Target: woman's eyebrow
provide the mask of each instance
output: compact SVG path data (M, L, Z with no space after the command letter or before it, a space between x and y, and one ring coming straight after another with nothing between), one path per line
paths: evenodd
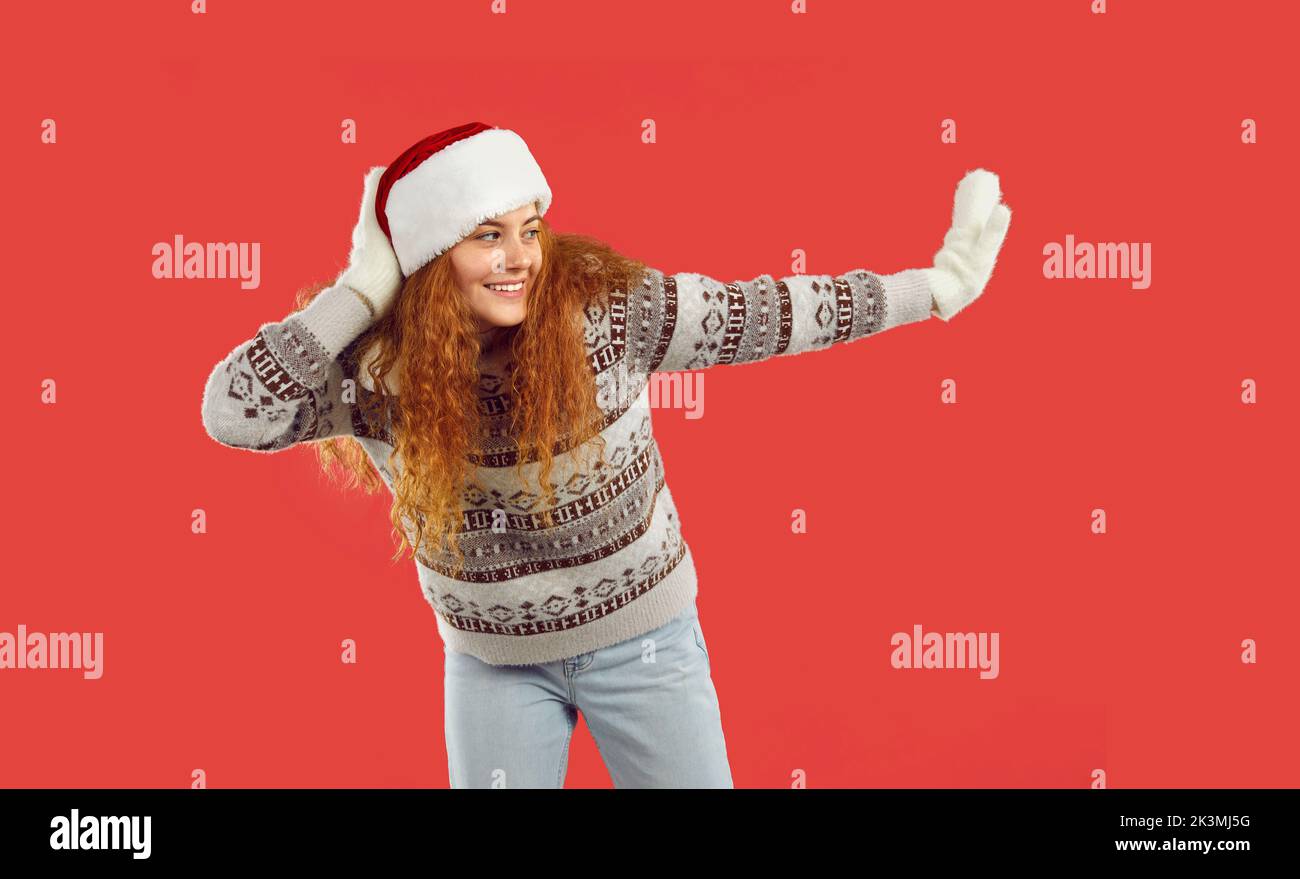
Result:
M482 226L494 226L500 228L504 228L504 225L496 221L490 220L486 220L479 225ZM541 219L540 215L534 215L520 225L526 225L534 221Z

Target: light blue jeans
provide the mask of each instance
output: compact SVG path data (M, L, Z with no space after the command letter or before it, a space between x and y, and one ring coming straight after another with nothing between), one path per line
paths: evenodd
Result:
M733 788L707 649L694 601L680 616L640 636L571 658L535 665L493 665L466 654L445 649L445 731L451 788L563 788L570 741L580 711L616 788Z

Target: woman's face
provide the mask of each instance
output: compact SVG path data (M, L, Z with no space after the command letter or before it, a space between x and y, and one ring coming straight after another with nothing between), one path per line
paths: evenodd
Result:
M524 320L528 299L542 259L538 212L535 202L487 220L449 251L452 268L457 284L478 320L480 333L490 334L497 328L516 326ZM505 285L514 289L493 289L498 285Z

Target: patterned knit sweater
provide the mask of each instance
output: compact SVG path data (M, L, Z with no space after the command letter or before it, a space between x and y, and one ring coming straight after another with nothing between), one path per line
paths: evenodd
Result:
M744 363L827 348L931 317L932 297L927 271L914 269L882 276L860 268L841 275L762 276L747 282L726 283L695 273L666 274L649 268L638 288L611 293L608 307L588 308L584 315L585 339L605 420L606 468L576 473L563 445L557 446L550 482L556 487L552 527L544 526L535 463L525 463L528 490L521 489L514 472L518 451L506 435L511 401L501 392L511 366L504 353L486 353L480 363L479 407L488 423L489 446L470 456L480 488L467 488L462 497L464 570L453 577L452 556L422 549L415 559L419 583L447 647L493 664L534 664L572 657L637 636L668 622L696 599L696 573L652 429L648 384L651 373ZM371 320L363 302L338 283L283 321L265 324L212 369L204 391L201 419L209 435L222 445L267 453L344 434L357 438L392 491L392 435L371 430L351 400L374 390L367 375L358 376L356 342Z

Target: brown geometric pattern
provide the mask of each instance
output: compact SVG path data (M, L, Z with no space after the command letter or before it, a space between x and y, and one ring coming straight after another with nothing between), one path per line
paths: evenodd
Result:
M308 388L298 381L284 364L282 358L276 356L276 347L268 340L269 330L264 328L256 334L247 352L247 361L252 372L260 381L263 387L278 399L284 401L299 399L308 395Z
M590 355L590 361L593 372L598 375L615 364L622 358L625 341L626 296L622 291L614 290L609 294L607 303L596 301L589 304L584 311L584 340Z
M485 448L467 454L468 461L480 467L490 469L514 468L517 464L520 456L518 446L506 433L503 429L494 429L494 422L488 420L485 425L489 431ZM578 444L567 434L553 443L551 449L553 457L560 457ZM616 410L605 409L600 426L601 431L607 430L629 407L625 406ZM530 449L524 463L534 463L539 459L536 451ZM504 422L508 424L508 418L503 418Z
M564 631L589 623L625 606L647 592L675 569L687 551L673 514L669 514L668 534L661 549L640 559L636 566L623 569L616 576L584 577L582 567L569 575L564 589L552 593L540 601L525 600L517 602L490 601L475 597L476 593L448 590L435 594L426 586L426 597L440 617L451 626L461 630L501 635L524 636Z
M678 301L676 278L652 269L644 275L641 283L627 299L623 332L629 369L637 373L649 374L657 369L666 352L677 325Z
M593 530L587 531L568 526L562 529L572 535L567 544L559 538L549 541L516 539L508 533L494 536L499 539L491 546L496 552L491 563L483 566L481 553L470 545L474 538L461 542L467 557L465 570L453 575L449 561L435 561L423 552L417 557L421 564L445 577L469 583L496 584L531 575L586 565L611 556L641 537L649 529L656 501L664 485L661 473L656 473L655 487L649 494L630 497L611 509L617 526L629 525L610 534ZM649 497L649 505L642 511L644 497ZM571 550L585 547L590 547L575 555Z
M508 513L501 507L490 508L479 506L466 510L463 522L465 530L458 539L465 555L464 568L454 579L477 583L497 583L535 573L586 564L608 556L639 538L648 528L665 476L657 445L652 440L649 446L595 491L552 509L553 525L547 528L539 511L522 515ZM445 550L435 556L425 550L417 557L426 567L452 578L453 556Z
M253 432L246 435L263 437L247 441L247 447L259 451L276 451L332 433L346 432L337 429L329 405L318 406L315 394L290 379L284 371L275 367L264 346L256 338L244 345L238 356L224 365L220 381L224 384L223 399L233 404L222 407L227 419L240 418ZM236 425L237 430L245 425Z
M570 467L567 459L557 462L549 478L547 487L553 494L558 509L563 510L579 503L592 492L608 484L630 467L636 467L636 458L645 456L652 440L651 419L647 411L638 417L634 415L615 433L608 429L603 436L606 443L604 465L593 456L588 470L564 476ZM512 468L509 472L480 471L478 481L466 487L460 499L466 510L481 508L499 509L512 514L531 514L539 510L544 501L544 495L536 486L538 467L525 465L524 472L528 480L527 487L519 485Z
M246 447L260 451L278 451L300 443L317 441L340 435L369 436L373 435L359 408L342 402L342 384L347 368L354 365L347 350L336 360L315 361L320 349L311 334L265 324L254 336L238 348L219 366L218 394L210 402L209 419L227 421ZM321 371L321 376L309 385L300 380L313 371ZM392 440L386 431L380 436Z
M782 355L797 354L860 338L886 327L887 291L879 276L862 269L839 275L794 275L777 280L768 274L751 280L726 283L695 273L666 275L656 270L648 272L638 293L630 299L626 321L626 344L631 359L647 371L697 370L716 365L748 363Z
M295 377L299 383L307 387L319 387L324 381L332 359L327 352L297 316L291 316L281 322L264 325L259 333L285 370Z
M260 451L273 451L286 448L314 436L319 427L319 417L310 395L283 400L257 377L257 367L250 360L252 352L252 345L233 362L226 365L223 372L224 398L233 402L241 417L267 439L249 443L248 447ZM283 392L285 385L272 378L275 388ZM265 368L264 356L259 350L257 363Z

